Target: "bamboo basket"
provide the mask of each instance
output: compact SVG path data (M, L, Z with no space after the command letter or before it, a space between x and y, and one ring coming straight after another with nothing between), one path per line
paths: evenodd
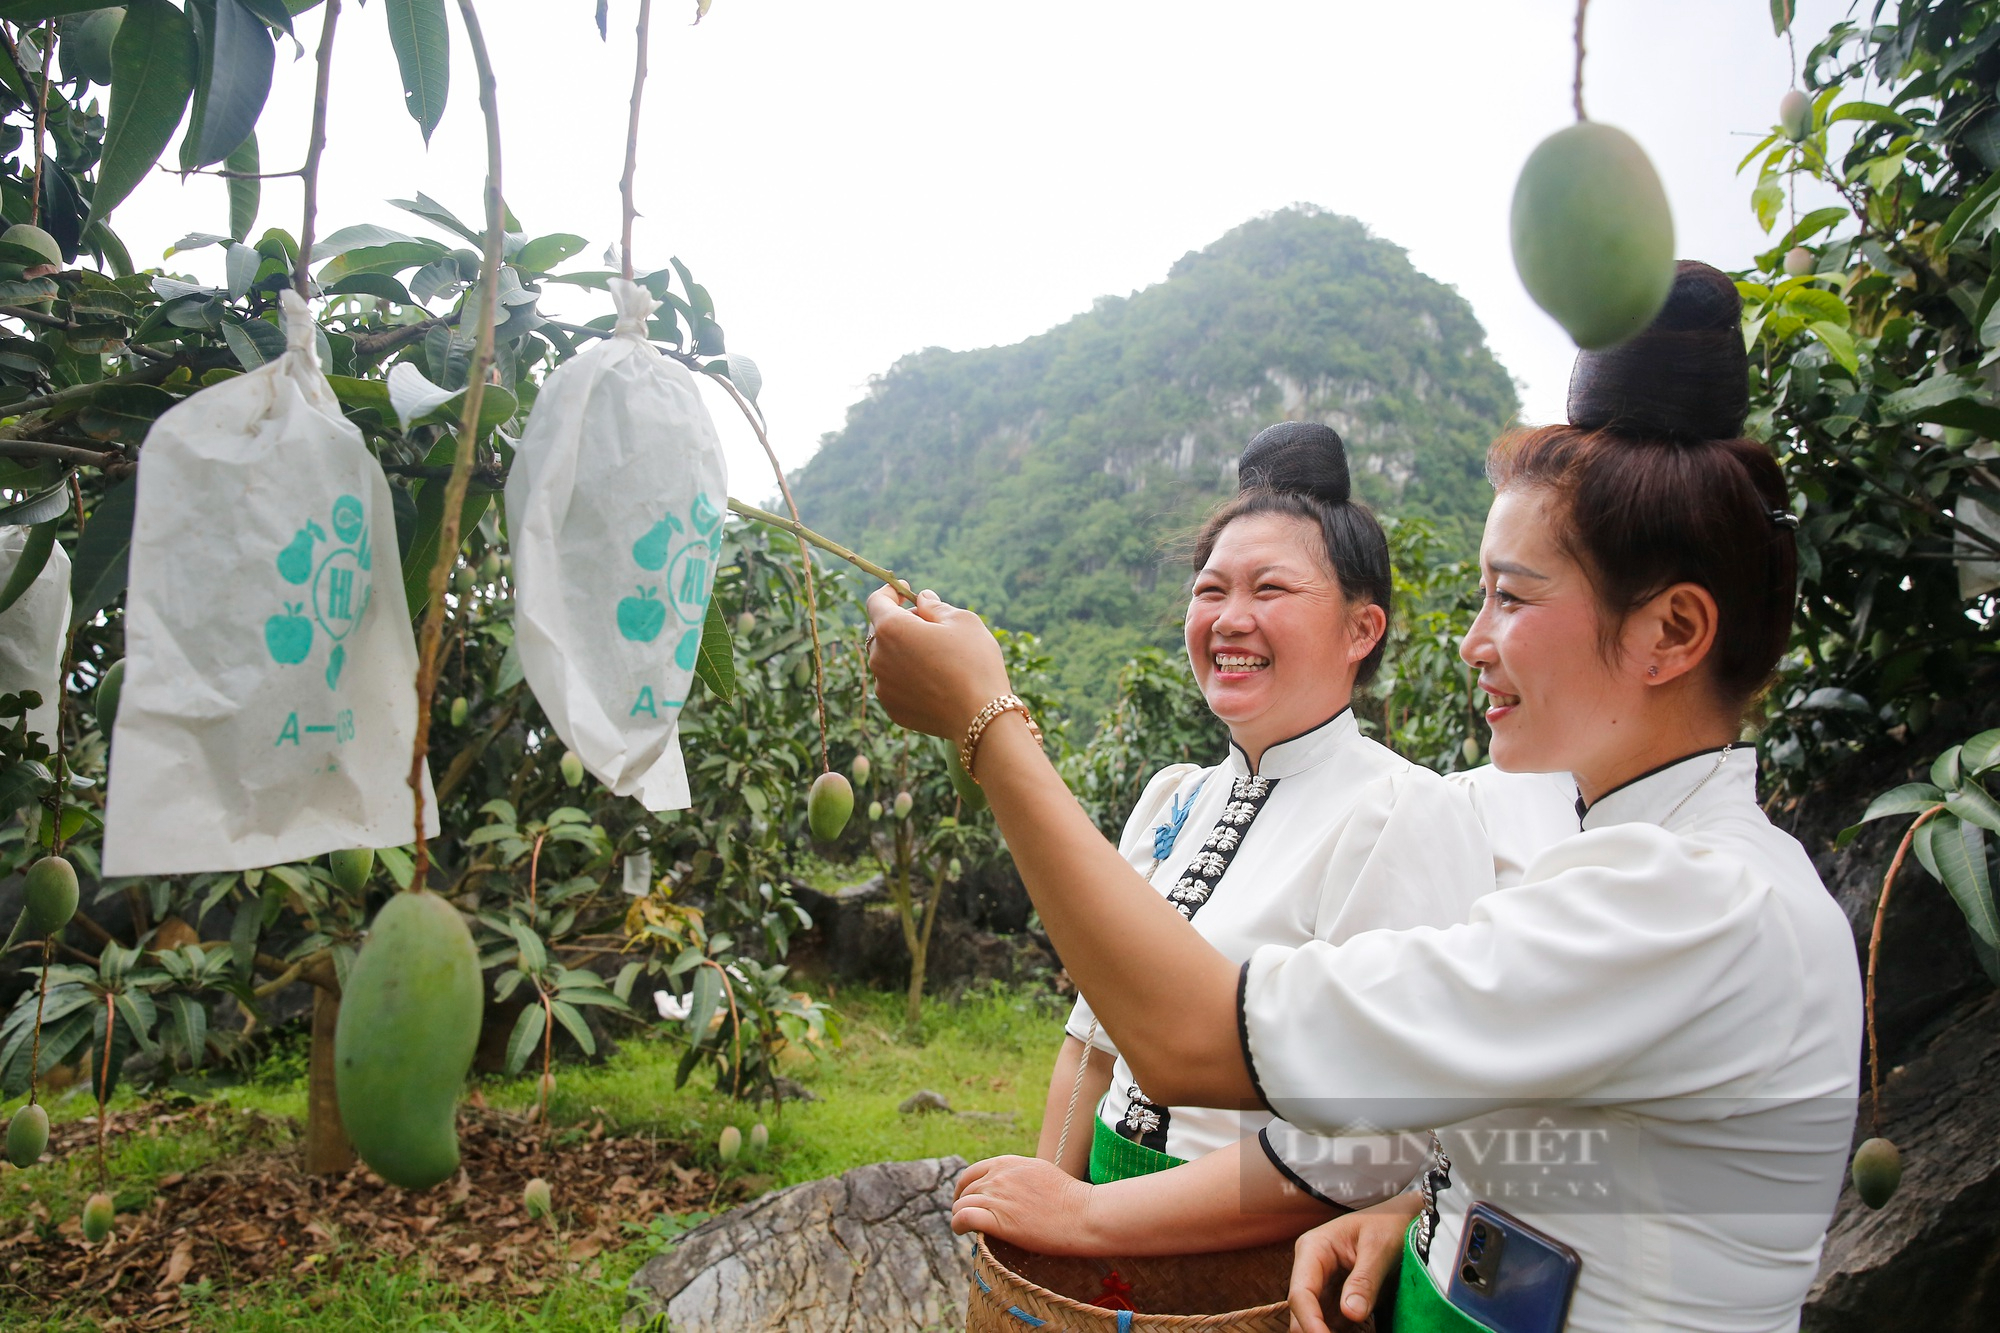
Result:
M1232 1252L1117 1260L1046 1256L982 1235L978 1237L966 1333L1026 1333L1032 1329L1084 1333L1286 1333L1289 1323L1286 1303L1293 1253L1290 1243ZM1133 1311L1110 1310L1091 1303L1105 1293L1107 1277L1115 1272L1129 1287Z

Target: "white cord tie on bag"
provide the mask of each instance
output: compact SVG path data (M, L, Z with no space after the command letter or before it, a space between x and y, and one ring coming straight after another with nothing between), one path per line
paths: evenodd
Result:
M315 343L315 326L308 304L292 288L286 288L280 294L282 317L288 352L306 355L317 366Z
M613 335L631 337L644 340L648 337L648 319L661 305L647 289L636 282L622 278L610 278L608 284L618 316Z

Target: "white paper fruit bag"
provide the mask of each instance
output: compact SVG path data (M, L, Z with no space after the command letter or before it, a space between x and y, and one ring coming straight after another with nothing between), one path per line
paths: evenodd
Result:
M139 472L126 613L126 676L112 743L103 855L106 875L165 874L263 867L350 847L403 845L412 839L412 798L407 782L415 729L415 649L402 582L388 483L359 432L345 420L316 360L311 317L302 299L285 292L286 353L252 372L215 384L161 415L146 437ZM425 773L427 822L437 825Z
M0 617L0 694L15 694L32 690L40 695L44 703L27 715L27 728L52 749L56 748L59 678L71 605L70 587L71 563L60 542L55 542L38 577ZM9 526L0 528L0 588L7 585L27 543L30 528Z
M505 498L516 585L516 644L528 684L564 743L617 794L635 796L652 811L687 807L687 780L676 736L678 715L691 681L721 542L728 479L720 444L691 372L646 342L646 319L658 304L636 283L610 280L619 318L614 334L555 370L541 389L510 471Z

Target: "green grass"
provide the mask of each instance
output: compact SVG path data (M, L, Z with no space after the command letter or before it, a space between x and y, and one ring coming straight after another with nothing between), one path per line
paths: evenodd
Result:
M823 1100L756 1108L714 1092L703 1075L674 1091L679 1046L655 1035L624 1037L617 1055L599 1067L561 1067L551 1113L558 1124L604 1121L609 1132L648 1132L688 1144L703 1165L719 1170L714 1141L724 1125L768 1124L772 1145L762 1161L739 1161L736 1172L775 1189L870 1162L958 1154L968 1159L1033 1149L1065 1007L1036 994L996 989L949 1003L930 1001L918 1033L902 1028L902 996L854 989L836 995L845 1045L820 1059L794 1058L786 1071ZM287 1333L302 1326L329 1333L414 1329L462 1332L526 1329L554 1333L612 1328L625 1309L624 1282L666 1240L657 1234L601 1257L596 1278L581 1273L556 1283L541 1297L494 1299L388 1262L348 1263L335 1281L265 1279L248 1297L219 1278L184 1288L194 1329L233 1333ZM173 1126L112 1139L107 1154L120 1212L149 1207L161 1176L194 1171L243 1148L250 1139L222 1116L220 1127ZM74 1215L95 1184L94 1156L88 1152L0 1177L0 1235L17 1233L39 1206L55 1219ZM283 1051L253 1077L231 1084L182 1081L180 1091L234 1110L302 1119L306 1100L298 1061ZM0 1288L0 1325L43 1333L102 1327L78 1306L38 1318L41 1306ZM940 1092L959 1110L1014 1114L1011 1122L899 1114L898 1104L921 1087ZM534 1080L488 1078L480 1086L489 1103L524 1108L534 1100ZM62 1123L95 1111L86 1093L52 1105L52 1119ZM139 1096L121 1089L113 1106L131 1107ZM0 1104L1 1118L19 1101Z

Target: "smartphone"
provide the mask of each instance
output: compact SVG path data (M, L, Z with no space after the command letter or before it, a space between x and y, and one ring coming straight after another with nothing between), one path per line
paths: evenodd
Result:
M1475 1202L1468 1210L1447 1296L1451 1304L1496 1333L1559 1333L1563 1329L1582 1261L1574 1250L1485 1202Z

